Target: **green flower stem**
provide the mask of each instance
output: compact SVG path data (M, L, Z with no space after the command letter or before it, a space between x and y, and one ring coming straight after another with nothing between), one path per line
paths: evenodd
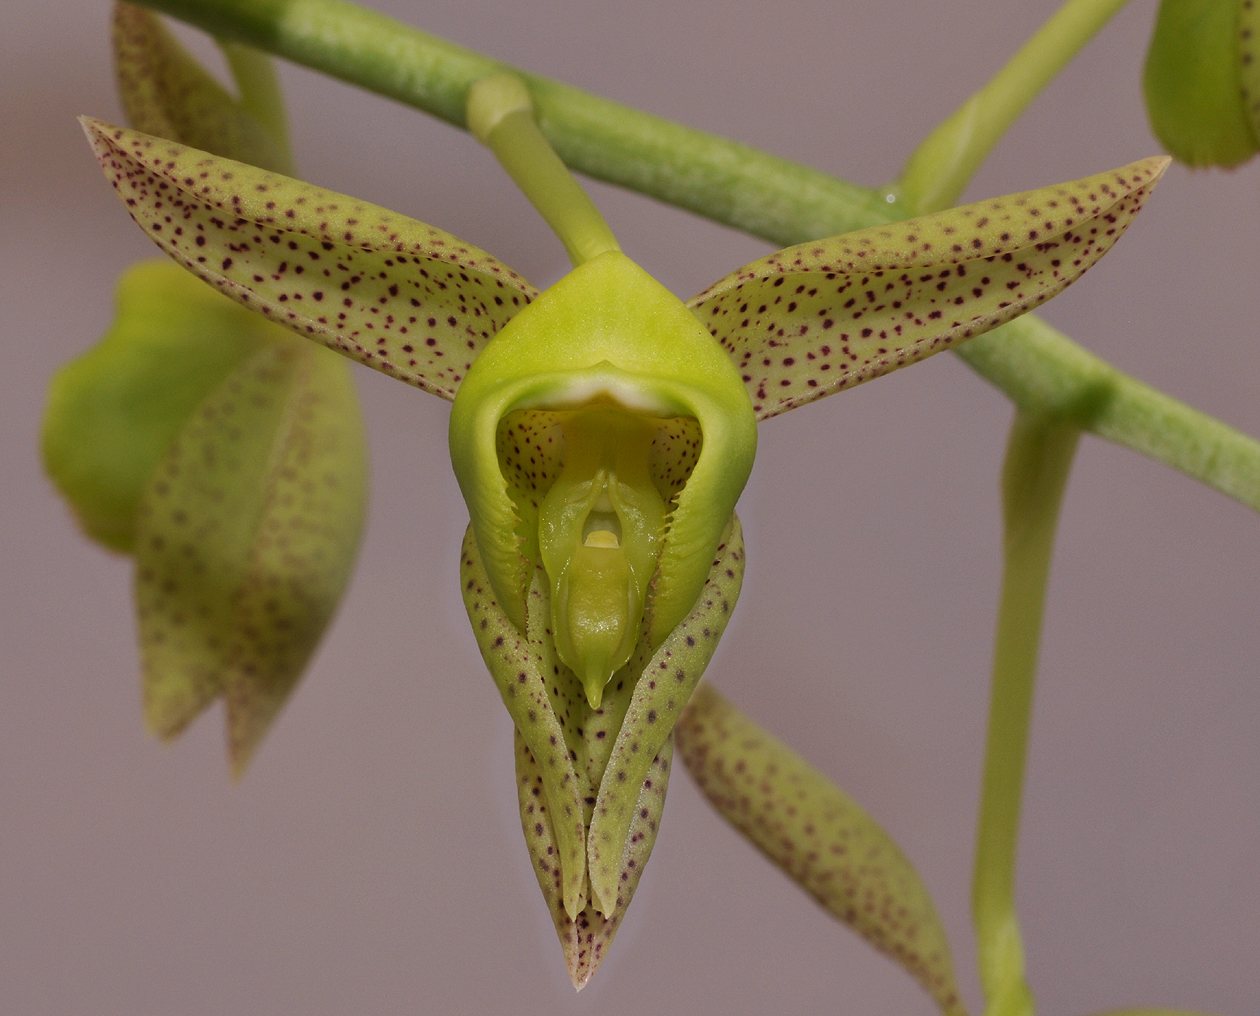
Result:
M1126 4L1128 0L1069 0L1054 14L987 84L974 94L926 138L908 160L897 183L885 195L886 201L900 205L903 216L924 214L954 205L987 155L1023 111L1090 39Z
M605 219L539 130L529 93L522 79L511 72L498 72L480 80L470 88L467 106L468 129L493 151L501 164L564 244L575 267L607 251L621 250Z
M1032 1016L1035 1007L1024 976L1024 958L1014 899L1016 856L1024 771L1042 618L1057 517L1080 431L1070 423L1053 416L1019 410L1012 426L1002 478L1005 532L1004 541L1005 563L993 666L993 682L972 897L981 980L987 1000L986 1016Z
M565 163L575 170L651 196L784 246L895 220L898 210L873 191L737 143L676 124L544 79L524 74L538 111L540 128ZM1260 443L1109 367L1030 314L966 344L959 352L974 369L1020 404L1044 387L1089 410L1078 420L1085 429L1164 462L1260 511ZM146 5L220 36L239 41L405 103L463 127L468 88L477 80L503 67L499 63L342 0L145 0Z
M238 91L241 107L258 121L277 144L284 157L285 166L279 169L287 175L292 175L292 155L284 100L277 74L269 56L253 48L228 41L220 41L219 45L233 75Z

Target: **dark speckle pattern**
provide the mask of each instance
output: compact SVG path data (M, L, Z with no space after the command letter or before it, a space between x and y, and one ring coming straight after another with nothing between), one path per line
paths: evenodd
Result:
M657 755L635 801L635 814L623 857L619 890L610 914L604 917L590 902L576 919L571 919L564 908L560 888L561 879L540 772L518 729L514 735L518 795L523 830L539 884L552 916L573 985L578 992L587 984L606 955L633 896L653 848L663 809L674 745L672 738L667 740Z
M724 348L742 375L760 421L917 361L988 330L1036 307L1074 281L1111 248L1133 219L1169 162L1160 156L1082 180L978 203L915 219L787 248L733 272L687 303Z
M955 981L947 939L929 895L913 867L881 827L860 806L779 741L764 732L708 685L700 686L676 728L676 742L682 760L714 807L730 822L831 913L908 970L932 996L946 1016L967 1016Z
M351 358L449 400L478 353L500 328L537 295L537 290L490 255L442 231L353 198L136 132L84 118L83 125L101 164L133 218L167 254L235 300L302 335L321 342Z

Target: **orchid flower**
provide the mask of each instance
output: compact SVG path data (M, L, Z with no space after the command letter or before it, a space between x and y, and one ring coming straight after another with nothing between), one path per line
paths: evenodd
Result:
M280 174L140 131L82 120L97 158L132 217L173 261L267 322L450 401L451 461L472 520L461 550L463 597L485 663L516 726L516 772L523 830L576 987L584 986L606 953L653 848L669 777L674 727L700 680L739 597L745 549L735 506L754 462L757 422L918 361L1014 318L1063 290L1115 244L1161 175L1168 160L1150 159L1100 175L778 251L736 270L684 304L634 263L539 132L525 85L512 75L491 75L469 92L468 126L496 155L566 245L575 269L543 293L493 256L432 226ZM914 871L860 808L845 809L839 833L876 843L885 858L875 875L916 926L913 932L859 916L834 892L823 903L914 972L948 1012L959 1011L943 935ZM188 507L146 494L156 532ZM149 642L145 665L161 666L162 649ZM160 582L147 602L153 612L165 610ZM703 714L730 723L709 696ZM335 414L321 433L335 445ZM260 638L268 632L266 615L253 618Z

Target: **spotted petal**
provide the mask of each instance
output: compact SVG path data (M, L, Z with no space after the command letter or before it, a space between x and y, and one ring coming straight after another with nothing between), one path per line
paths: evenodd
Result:
M758 419L765 419L907 365L991 329L1039 305L1074 281L1110 249L1132 220L1167 166L1167 158L1150 158L1105 174L788 248L745 266L707 289L687 303L735 362L749 391Z
M710 802L732 824L830 912L904 967L932 995L945 1016L966 1016L954 977L947 939L929 895L912 866L884 830L851 799L796 754L751 721L710 686L701 685L674 731L680 756Z
M82 124L102 166L134 220L173 259L248 308L367 365L450 400L474 359L491 337L538 294L533 287L488 254L440 230L357 199L144 134L83 117Z

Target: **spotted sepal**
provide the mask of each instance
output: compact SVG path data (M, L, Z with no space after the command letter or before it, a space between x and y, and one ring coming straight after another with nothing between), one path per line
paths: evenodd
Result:
M698 688L674 731L680 757L707 798L728 821L836 917L901 965L928 991L946 1016L966 1016L955 981L947 939L925 885L891 838L855 802L783 744L764 731L706 684Z
M745 558L742 528L737 515L731 513L707 579L690 613L677 625L653 653L650 642L642 639L628 665L612 679L615 684L624 674L639 674L599 786L588 836L588 861L593 902L606 913L614 906L636 814L636 789L642 784L655 756L661 750L704 672L731 617L742 585Z
M113 40L116 75L120 98L127 117L134 129L277 172L287 172L289 161L284 143L276 138L189 55L152 10L121 1L114 7Z
M470 525L461 550L461 582L464 602L481 654L520 735L524 738L540 773L555 849L554 860L561 873L561 897L566 913L575 919L586 906L586 863L583 785L549 694L548 683L557 673L538 645L514 626L495 598ZM546 597L546 580L533 582L532 597Z
M622 861L618 892L610 914L604 917L589 901L575 920L564 910L561 873L541 771L518 729L514 736L518 796L523 830L538 881L552 917L574 988L579 991L587 984L606 955L633 896L654 845L664 805L673 751L673 739L669 737L656 755L635 801L635 812Z
M440 230L365 202L144 134L83 117L82 124L102 166L134 220L173 259L248 308L360 362L450 400L477 355L494 334L538 294L533 287L488 254Z
M227 707L229 760L239 777L303 671L343 593L357 551L366 504L366 456L362 420L347 363L327 351L274 328L278 334L240 364L188 419L142 491L135 531L135 593L144 675L144 709L149 728L164 739L176 736L213 699L222 695Z
M1131 221L1166 168L1167 158L1151 158L1094 177L964 206L931 215L787 248L735 271L687 303L731 357L748 388L759 421L907 365L973 337L1040 305L1076 279L1110 249Z

